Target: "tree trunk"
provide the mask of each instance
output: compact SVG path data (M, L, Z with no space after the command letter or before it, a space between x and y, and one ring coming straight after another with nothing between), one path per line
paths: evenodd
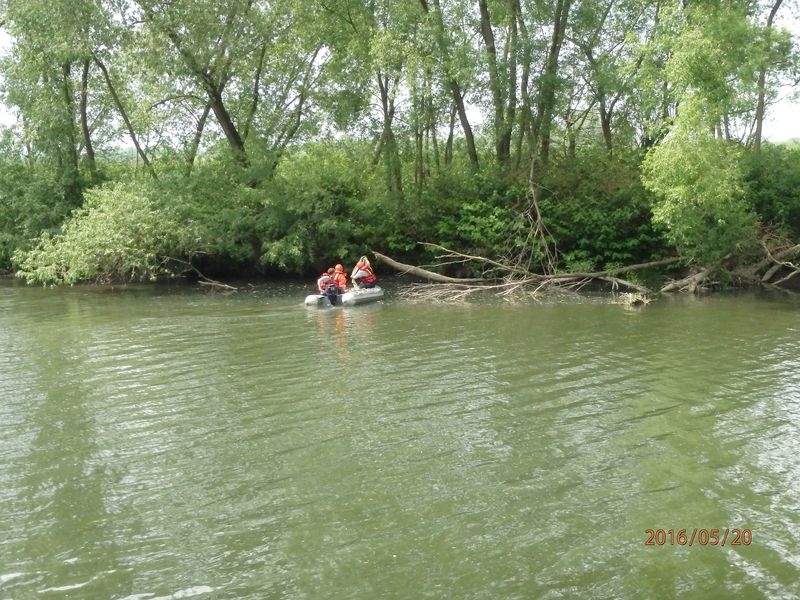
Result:
M399 78L391 82L389 76L383 74L379 71L377 75L377 79L383 116L383 128L377 151L373 159L373 164L376 165L382 153L386 168L387 190L393 192L402 193L402 177L398 146L392 127L395 111L394 103L396 90L399 83Z
M514 170L518 172L522 169L523 149L525 139L532 121L531 97L528 89L530 80L531 54L530 36L519 5L519 0L515 0L516 4L515 13L522 42L521 55L522 64L520 78L520 121L516 144Z
M97 55L93 55L93 59L100 69L115 105L128 130L130 136L136 150L137 154L141 159L147 170L154 179L158 179L156 173L146 154L140 145L135 131L127 113L117 93L106 67Z
M71 81L71 65L68 61L62 64L62 80L61 84L63 95L65 114L66 156L66 161L61 165L64 173L65 196L69 203L77 205L81 200L81 188L79 174L79 157L75 134L75 124L76 120Z
M456 108L454 104L451 106L449 122L448 135L445 145L445 154L444 158L445 164L449 166L452 162L453 156L454 135L456 114Z
M459 83L452 74L447 62L449 55L449 51L445 37L443 17L439 0L432 0L433 8L433 16L435 20L436 34L441 58L444 63L446 85L452 96L454 104L463 132L469 161L473 168L477 170L479 166L479 162L473 132L467 115L463 92ZM420 0L424 13L430 14L429 6L426 0Z
M759 67L758 80L758 93L755 120L755 130L753 138L753 147L754 151L759 152L761 148L763 131L763 124L765 113L766 78L769 61L767 57L770 52L771 36L774 20L783 0L775 0L768 17L766 25L766 36L764 52L768 55L763 58Z
M191 174L201 141L207 119L211 109L210 104L206 103L203 111L197 122L194 135L187 154L187 163L185 172L185 176L189 177Z
M79 109L81 128L83 136L83 143L87 162L91 178L93 182L97 180L97 168L88 117L88 77L91 60L86 59L83 64L81 80L81 88Z
M217 74L219 84L212 77L213 69L208 65L200 65L195 56L184 47L179 34L158 24L156 15L153 10L141 5L145 13L146 19L150 20L169 39L184 61L188 69L198 80L209 98L211 109L226 139L235 160L243 166L249 166L249 161L245 151L244 142L231 117L223 100L222 95L226 79L226 73ZM252 3L247 3L248 10Z
M477 170L480 166L473 133L466 111L464 96L461 91L459 84L452 78L449 83L456 109L465 139L468 156L472 167Z
M242 139L245 143L249 135L254 117L259 105L260 99L259 89L261 80L261 75L267 50L267 44L262 44L259 54L253 85L252 100L246 116L245 123L242 130Z
M218 123L223 132L235 159L244 166L249 166L249 161L245 151L244 142L239 133L224 103L222 96L222 90L217 88L210 76L206 73L200 74L210 101L210 105Z
M559 62L560 53L564 40L568 18L572 0L557 0L553 18L553 28L543 76L537 109L535 132L539 147L538 158L542 165L546 164L549 160L551 137L552 122L555 111L556 94L558 82Z
M503 88L499 71L495 38L488 7L487 0L479 0L480 22L480 31L482 36L487 57L487 68L494 112L494 129L496 161L500 164L504 164L508 161L510 149L508 143L507 129L505 121L505 103L503 97Z
M431 281L442 283L469 283L482 281L481 279L469 278L456 278L447 276L394 260L376 251L372 251L375 256L382 262L401 273L410 275Z

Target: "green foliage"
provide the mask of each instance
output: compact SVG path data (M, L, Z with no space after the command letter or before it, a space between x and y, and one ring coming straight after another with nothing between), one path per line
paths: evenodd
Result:
M665 251L662 235L652 224L650 216L652 197L642 186L639 177L639 158L635 155L624 158L611 158L600 150L583 154L575 160L555 167L547 184L548 194L540 203L546 226L553 237L561 256L564 268L569 271L590 271L614 264L630 264L652 260L661 256Z
M715 126L723 115L738 114L753 105L753 98L747 96L746 91L755 91L756 68L748 62L758 57L751 47L758 34L747 16L747 5L732 2L723 7L713 3L700 3L691 6L686 12L687 21L672 41L672 54L666 66L666 76L681 92L681 111L698 124Z
M745 179L747 186L747 197L763 223L776 227L785 235L791 238L800 237L800 143L779 145L767 144L762 146L761 152L747 155L745 165L746 172Z
M178 228L180 234L173 256L195 260L227 263L229 271L254 262L257 251L257 222L262 209L262 193L239 181L246 174L231 165L231 160L201 162L193 176L188 179L177 173L162 178L158 183L148 182L147 187L176 222L182 224Z
M429 199L430 204L438 209L433 216L433 237L423 238L435 240L439 245L467 254L483 256L500 256L510 253L521 244L524 237L523 231L514 231L517 214L526 196L526 189L493 169L470 174L445 174L434 181L431 189L435 192L435 200Z
M229 274L252 270L303 273L377 249L411 262L424 262L433 254L418 242L437 243L465 253L495 258L543 256L542 241L530 239L528 163L534 155L543 158L535 173L545 223L567 269L585 270L648 260L666 254L665 239L693 262L715 261L750 247L759 218L795 236L799 231L797 152L770 149L744 164L744 149L717 140L732 139L749 128L758 93L773 99L781 75L793 72L791 37L765 28L758 6L744 0L704 3L586 2L569 9L569 19L556 19L553 4L487 1L483 13L467 0L432 3L366 3L354 1L254 3L247 0L110 3L30 0L0 3L0 13L12 47L2 58L2 99L17 110L21 121L0 149L0 271L9 268L15 255L22 276L41 283L148 278L181 270L182 261ZM641 185L636 135L650 149ZM454 110L463 102L480 109L484 123ZM551 35L563 32L564 45L556 55Z
M35 247L27 251L18 251L13 258L18 267L18 275L30 283L53 284L72 284L83 281L141 280L154 277L163 271L162 257L168 255L178 244L177 236L186 233L185 223L181 225L169 211L162 210L158 203L145 190L132 186L119 184L112 187L95 189L87 192L85 206L75 211L67 221L59 234L43 233Z
M49 168L39 165L27 167L17 160L1 159L0 164L0 271L11 269L11 257L17 248L28 248L34 239L43 231L55 231L75 205L65 199L65 191L59 176Z
M317 269L362 253L364 249L355 239L364 240L366 235L359 231L364 215L358 211L362 206L363 193L359 176L361 169L355 162L357 157L330 143L308 144L284 161L269 187L263 217L259 224L259 232L263 240L263 254L260 260L263 265L301 274L311 266Z
M643 168L644 185L659 197L653 212L654 223L666 227L666 237L690 263L719 263L724 257L745 251L756 242L757 217L746 200L740 147L711 136L679 129L673 132L667 140L647 155Z

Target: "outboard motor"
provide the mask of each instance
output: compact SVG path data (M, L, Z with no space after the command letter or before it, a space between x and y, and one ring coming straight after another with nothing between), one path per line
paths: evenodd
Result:
M329 300L332 305L336 305L338 302L340 296L339 292L339 288L334 284L329 284L323 293Z

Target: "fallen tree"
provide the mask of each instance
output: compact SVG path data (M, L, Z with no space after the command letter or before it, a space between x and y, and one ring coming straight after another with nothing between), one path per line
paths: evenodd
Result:
M681 278L670 280L656 290L621 276L633 272L679 264L683 259L675 257L598 271L543 274L529 271L516 264L507 265L489 258L461 253L436 244L423 244L441 252L434 269L454 264L477 264L483 266L485 275L479 278L459 278L447 276L423 267L403 263L378 252L372 251L378 260L401 273L413 276L424 281L407 286L401 293L409 299L458 301L478 292L489 292L505 297L520 291L534 296L544 291L577 292L593 283L599 283L609 287L612 292L634 293L640 298L650 298L656 295L676 292L696 294L722 284L721 280L734 281L741 285L756 285L779 286L800 275L800 266L789 260L800 255L800 244L791 244L784 240L766 237L762 241L763 256L735 268L721 264L693 268Z
M779 286L788 282L800 274L800 266L790 260L800 255L800 244L793 244L785 240L765 240L761 242L765 257L751 268L744 271L740 276L744 278L748 277L755 278L762 270L764 271L758 280L759 284L771 286Z
M800 265L791 261L800 255L800 245L767 231L760 239L761 254L746 260L741 257L726 256L720 264L708 266L694 270L683 278L669 282L660 289L659 293L678 292L698 293L722 284L720 280L728 281L739 287L751 287L760 286L785 290L792 284L796 287L800 286Z
M534 273L523 269L516 265L506 265L489 258L465 254L434 244L424 244L444 252L437 257L440 266L457 263L477 263L485 266L492 276L481 278L454 278L417 266L406 264L373 251L378 260L403 274L411 275L428 282L413 284L402 293L408 297L435 300L439 299L460 300L474 293L490 291L502 296L506 296L518 291L525 291L536 294L548 289L564 291L578 291L593 282L600 282L610 285L612 290L634 291L640 294L649 295L655 292L642 284L619 277L630 272L674 264L681 259L671 258L602 271L546 274Z
M447 276L418 267L402 263L386 256L376 251L372 251L375 256L383 263L401 273L410 275L433 282L446 283L454 283L458 284L480 282L482 279L470 278L455 278Z

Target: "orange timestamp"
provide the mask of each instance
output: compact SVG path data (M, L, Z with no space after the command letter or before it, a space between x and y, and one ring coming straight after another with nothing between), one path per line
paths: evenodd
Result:
M749 546L754 539L750 529L729 528L717 529L694 529L645 529L646 538L644 544L648 546L661 546L668 545L691 546L695 545L706 546Z

